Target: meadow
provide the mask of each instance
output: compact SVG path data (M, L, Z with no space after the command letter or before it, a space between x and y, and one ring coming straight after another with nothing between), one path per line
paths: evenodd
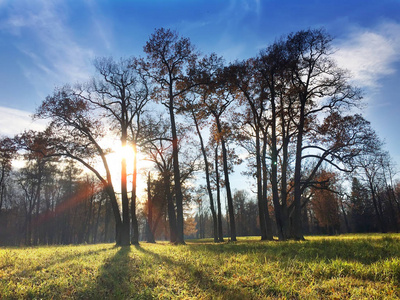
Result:
M238 242L231 243L213 244L211 240L188 240L186 245L177 246L162 242L154 244L142 243L136 247L116 247L112 244L26 247L17 248L7 247L0 248L0 299L222 299L400 299L400 234L369 234L367 235L343 235L331 237L306 237L306 241L298 242L291 241L285 242L262 242L256 237L239 238Z

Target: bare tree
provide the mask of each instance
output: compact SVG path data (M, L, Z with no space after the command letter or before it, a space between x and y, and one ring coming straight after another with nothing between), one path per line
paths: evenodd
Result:
M236 229L232 194L229 175L230 169L228 160L227 139L231 130L230 126L223 121L223 115L227 113L227 110L230 105L235 99L234 93L228 79L229 77L229 69L219 67L215 72L208 74L209 78L204 81L208 83L201 86L200 99L201 103L206 108L207 112L213 116L215 125L214 138L219 141L222 150L224 177L224 182L227 195L227 200L229 215L229 219L231 238L232 241L236 241Z
M100 181L110 200L114 216L116 227L116 241L117 245L125 245L130 243L129 236L125 234L124 239L122 237L122 220L115 191L112 182L112 177L107 158L107 154L112 150L103 148L100 143L106 134L106 131L100 117L96 116L94 106L88 101L82 97L79 90L72 89L69 85L55 91L53 95L47 97L38 109L36 115L37 118L51 119L50 125L47 130L48 135L47 140L48 151L54 156L60 156L70 158L80 163L94 174ZM102 164L103 171L96 163L95 158L99 158Z
M204 171L206 179L206 186L208 194L213 223L213 234L214 242L218 242L218 228L216 211L215 211L213 195L211 186L210 175L210 168L208 158L207 151L202 134L201 129L201 124L207 117L205 111L201 106L194 102L188 99L186 99L185 111L190 115L194 123L196 131L198 137L200 142L200 146L203 158L204 164Z
M332 53L330 46L332 39L323 29L314 30L300 31L288 36L287 43L288 50L294 61L291 70L291 76L294 91L297 96L296 104L298 112L296 119L297 132L295 169L294 180L294 190L293 237L296 239L303 239L301 221L302 168L303 154L303 143L305 134L309 131L309 122L316 114L329 110L339 109L342 106L350 106L360 99L360 91L354 88L348 84L348 76L345 71L337 67L330 57Z
M207 107L203 105L202 98L204 95L204 91L210 86L206 85L209 80L218 69L222 67L223 63L222 59L214 54L211 54L209 57L205 57L200 61L198 63L195 76L196 87L184 94L183 95L184 102L180 110L182 112L188 116L189 120L193 121L198 138L199 138L201 151L204 163L204 172L206 180L206 184L213 224L213 234L214 242L219 242L222 237L222 233L220 239L218 233L218 222L211 185L210 172L210 165L208 157L206 145L205 145L201 129L207 124L209 116Z
M6 190L6 180L10 174L12 166L12 161L16 154L16 148L12 139L4 137L0 139L0 215L2 209L5 198Z
M171 182L172 177L173 163L172 147L171 138L169 134L169 124L161 116L157 121L153 118L147 118L143 123L145 140L142 146L143 152L147 155L149 160L155 164L156 168L160 175L163 187L165 203L167 204L167 209L169 225L170 239L170 243L176 243L178 234L177 229L177 222L175 210L175 206L173 200L173 192L172 190L173 186ZM149 185L148 191L149 193L151 187Z
M293 97L290 91L291 82L288 75L288 71L292 63L291 58L287 50L285 39L281 39L276 42L264 50L262 50L255 61L255 67L261 82L259 94L260 100L264 105L268 105L263 116L264 126L260 127L263 133L264 142L263 149L263 172L266 173L266 153L269 152L270 158L270 176L272 195L279 240L283 240L287 239L289 235L288 188L288 171L290 163L289 158L289 146L296 131L291 117L296 114L296 110L292 103ZM279 192L279 181L281 187ZM279 166L280 168L280 178L279 175Z
M247 108L241 116L242 122L241 127L241 132L244 133L243 128L250 127L252 136L246 133L243 137L246 139L254 140L253 151L250 150L255 157L256 165L256 171L255 175L257 183L257 199L259 211L259 217L261 236L262 240L273 240L271 222L269 216L267 200L263 193L264 189L263 186L266 182L263 177L267 174L262 172L262 147L264 136L263 131L267 126L265 119L267 105L266 100L262 95L264 89L262 79L261 81L254 65L254 60L251 59L244 62L235 64L230 66L231 79L237 88L237 92L242 103Z
M161 28L155 31L151 36L149 40L144 47L144 50L147 55L149 74L157 85L155 96L167 109L170 117L173 151L174 186L176 198L177 218L177 243L184 244L184 227L183 204L183 197L181 183L181 175L179 167L179 157L178 138L175 117L175 111L177 107L177 98L183 93L192 87L187 84L187 76L189 71L197 58L193 46L188 38L179 37L177 33L168 29Z
M379 229L383 232L387 232L387 221L384 215L382 199L379 196L379 189L386 186L384 175L384 170L382 165L382 161L384 153L382 150L382 142L375 136L368 147L356 158L356 165L357 169L356 171L360 178L365 184L369 193L369 195L372 200L375 215L378 221Z
M136 155L137 147L137 143L140 133L140 118L146 104L149 100L148 95L148 86L140 68L140 64L135 58L125 59L115 61L111 58L97 58L94 65L101 78L92 80L86 99L103 110L105 114L116 127L114 128L120 137L122 148L127 147L130 140L132 143L132 147L135 153L133 171L131 206L132 223L133 231L132 244L138 244L139 240L138 225L136 217L136 194L137 160ZM127 182L127 166L126 157L122 157L121 166L121 187L123 230L122 232L123 240L129 239L130 233L129 200Z

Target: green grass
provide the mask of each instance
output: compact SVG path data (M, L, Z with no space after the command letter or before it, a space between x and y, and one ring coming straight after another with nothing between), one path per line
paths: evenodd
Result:
M153 299L189 298L196 299L265 299L272 298L309 299L400 299L400 234L375 235L347 235L331 237L308 237L306 242L262 242L255 238L241 238L235 243L214 244L209 240L188 241L186 246L175 246L164 243L151 244L141 243L139 247L115 247L111 244L68 246L51 246L24 248L0 248L0 299Z

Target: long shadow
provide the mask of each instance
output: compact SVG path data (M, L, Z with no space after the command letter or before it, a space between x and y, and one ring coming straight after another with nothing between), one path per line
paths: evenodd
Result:
M130 255L132 249L128 246L125 247L121 247L115 255L107 259L101 269L94 285L85 290L78 293L74 298L83 299L130 299L135 291L132 288L131 279L134 275L137 268L135 261Z
M232 286L229 286L213 281L209 274L190 263L179 261L173 260L167 256L149 251L139 246L136 246L136 249L141 252L152 257L156 263L160 263L165 262L169 268L180 268L184 272L189 275L189 279L186 283L193 287L197 287L196 286L205 291L210 292L210 289L220 295L224 295L222 299L251 299L248 293L247 295L244 290L240 289L236 289Z

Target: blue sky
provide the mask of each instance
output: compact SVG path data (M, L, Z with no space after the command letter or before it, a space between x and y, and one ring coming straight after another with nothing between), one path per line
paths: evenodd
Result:
M0 135L12 135L26 128L40 128L40 124L33 124L28 117L48 94L57 86L87 80L93 73L92 60L99 56L112 56L116 58L134 55L143 56L143 46L155 28L164 27L176 30L182 35L189 37L202 53L216 52L228 61L249 58L284 34L303 29L323 27L335 37L334 46L337 50L335 56L340 66L349 69L354 76L354 83L363 88L366 105L363 113L387 144L387 148L400 166L400 92L400 0L307 0L302 1L294 0L223 0L206 1L194 0L138 0L134 1L102 0L73 1L69 0L0 0Z

